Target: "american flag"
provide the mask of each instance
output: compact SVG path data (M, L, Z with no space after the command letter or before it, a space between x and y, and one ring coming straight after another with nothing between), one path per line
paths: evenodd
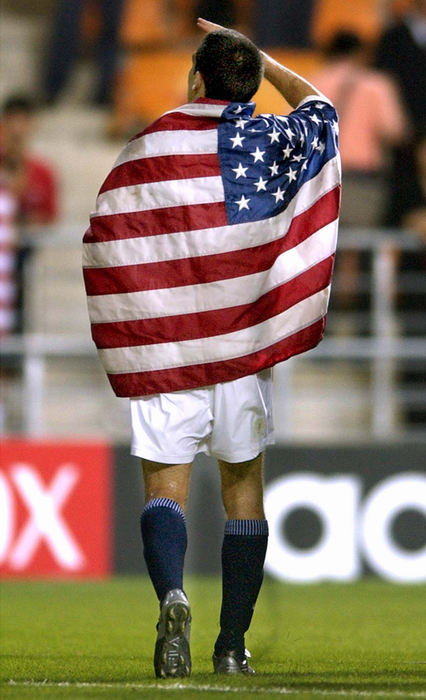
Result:
M316 346L323 336L335 252L340 194L340 165L337 142L337 115L332 105L322 98L309 97L287 116L253 115L255 105L201 99L167 113L127 144L101 188L84 242L83 265L93 340L116 395L134 397L211 385L254 373Z

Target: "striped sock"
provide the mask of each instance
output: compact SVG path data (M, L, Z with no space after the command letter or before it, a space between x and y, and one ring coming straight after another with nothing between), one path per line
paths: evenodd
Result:
M223 650L236 650L238 654L243 655L245 646L244 635L250 625L255 605L263 579L263 568L267 545L268 535L268 525L266 520L228 520L225 525L225 530L222 551L222 603L220 619L221 630L215 645L215 654L219 655Z
M185 518L184 512L177 502L167 498L154 498L147 503L141 515L141 531L144 548L144 555L150 577L160 603L168 591L176 588L183 589L183 572L184 560L187 544L187 538Z

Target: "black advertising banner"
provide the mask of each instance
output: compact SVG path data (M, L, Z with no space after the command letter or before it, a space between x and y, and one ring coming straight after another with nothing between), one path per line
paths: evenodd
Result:
M305 582L326 580L351 581L369 572L393 581L417 582L426 580L426 450L424 444L371 444L349 446L282 446L268 449L266 461L265 508L270 530L270 535L265 570L267 574L284 581ZM215 460L199 455L194 462L187 518L188 532L188 549L186 559L186 573L216 574L220 572L220 552L225 516L220 499L220 486ZM143 505L142 483L139 460L130 456L127 446L115 448L114 553L114 571L121 573L145 573L139 527L139 520Z

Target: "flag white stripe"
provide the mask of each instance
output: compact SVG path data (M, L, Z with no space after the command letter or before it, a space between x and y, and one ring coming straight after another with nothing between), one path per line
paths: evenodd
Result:
M179 107L164 113L168 115L175 113L179 114L183 113L192 116L205 117L220 118L223 112L228 106L228 104L222 104L200 103L194 102L185 104Z
M305 241L278 256L272 267L268 270L240 277L202 284L119 294L97 295L88 297L88 307L92 323L124 321L192 313L231 307L244 303L252 303L264 294L297 276L314 265L330 256L336 248L337 228L335 221L316 232Z
M328 161L316 176L304 183L295 197L296 201L294 216L301 214L308 209L323 196L341 183L341 173L340 156L336 156Z
M165 156L172 155L182 155L213 154L218 152L218 136L217 129L208 129L206 130L180 130L160 131L147 134L136 139L128 143L122 151L114 164L114 168L127 162L144 158Z
M203 177L188 179L170 180L116 188L108 191L98 196L96 212L92 217L107 215L142 211L179 206L210 203L224 201L224 191L221 177L216 176L212 177Z
M285 311L254 326L222 335L184 341L132 347L99 350L99 356L107 372L112 373L147 371L156 371L168 368L226 360L253 353L271 345L305 328L324 316L327 310L330 287L328 287L301 301Z
M305 183L301 188L298 197L293 198L286 210L274 217L263 220L260 227L258 221L221 227L168 234L84 244L83 249L83 266L88 268L109 267L113 261L114 266L131 265L186 258L190 249L192 257L210 255L266 244L286 234L293 218L312 206L319 198L339 184L340 178L335 158L326 164L319 175ZM322 189L318 195L318 177L321 177Z

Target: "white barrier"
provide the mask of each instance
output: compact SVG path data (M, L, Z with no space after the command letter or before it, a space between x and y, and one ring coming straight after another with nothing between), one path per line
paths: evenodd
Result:
M391 414L392 396L395 391L395 375L393 367L396 360L422 360L426 355L426 337L399 337L395 332L395 313L394 300L398 274L395 251L421 250L420 245L409 233L400 232L396 234L386 230L353 230L342 232L338 250L351 249L371 251L373 261L371 284L372 305L371 322L371 335L367 337L326 337L319 346L308 355L310 361L321 360L366 360L372 362L371 406L372 410L371 433L374 437L392 437L393 423ZM53 357L95 357L95 349L90 337L81 335L68 336L52 334L28 333L7 337L0 343L0 353L21 358L23 367L22 429L27 435L38 436L43 434L42 413L46 363ZM84 230L84 226L64 226L46 235L34 235L34 230L28 237L36 246L63 249L76 246L76 231ZM298 363L304 362L307 356L295 357L288 363L283 399L285 406L284 412L289 415L292 409L291 374Z

